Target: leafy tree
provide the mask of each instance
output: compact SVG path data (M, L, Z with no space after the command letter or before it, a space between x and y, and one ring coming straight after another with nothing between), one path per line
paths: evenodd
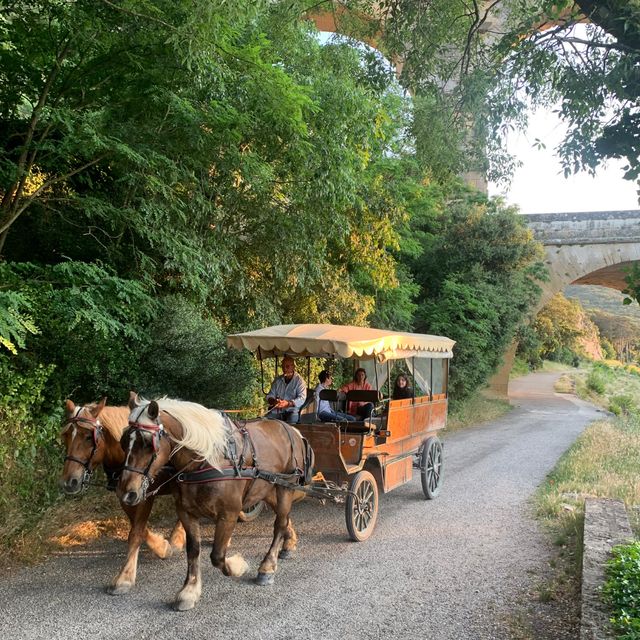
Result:
M445 206L437 217L421 228L422 253L409 262L420 287L419 306L416 316L416 329L422 332L446 335L457 341L454 361L451 368L451 390L454 398L459 400L484 383L500 364L502 356L535 305L540 291L536 281L547 277L541 261L542 249L513 209L504 207L499 200L490 200L457 184L446 195Z
M258 394L255 362L248 353L228 350L225 335L213 318L203 316L201 309L178 296L166 296L162 302L162 312L149 326L151 342L144 355L144 361L154 365L142 367L135 387L149 397L167 395L176 398L185 398L203 405L220 409L261 407Z
M500 126L504 126L504 115L521 113L528 106L558 106L558 114L568 127L566 137L558 149L566 174L585 169L592 171L609 158L624 158L627 162L625 177L637 181L640 171L640 87L637 74L640 61L640 5L626 0L564 0L558 3L535 0L505 0L503 8L511 14L507 21L508 31L500 40L495 50L501 65L497 68L501 102ZM587 17L589 24L576 27Z
M611 157L627 159L625 177L636 181L640 173L640 97L637 71L640 58L640 8L635 0L498 0L486 4L464 0L436 0L430 3L419 0L347 0L344 4L362 19L343 18L340 27L348 33L380 39L380 46L391 59L402 60L402 81L423 102L422 115L417 107L416 132L425 132L417 141L436 167L440 156L444 165L454 172L464 167L487 168L493 179L506 178L514 168L514 161L505 150L505 135L514 127L525 127L529 108L539 106L556 108L568 131L557 151L567 174L583 169L591 171Z

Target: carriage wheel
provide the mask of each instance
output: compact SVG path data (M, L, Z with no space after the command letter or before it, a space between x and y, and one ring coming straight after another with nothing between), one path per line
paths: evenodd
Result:
M263 501L259 501L254 505L240 512L238 519L238 521L243 522L251 522L259 517L262 512L264 508L265 503Z
M424 442L420 456L420 467L422 488L426 499L430 500L436 498L439 494L442 486L443 478L443 450L442 445L437 437L429 437Z
M378 510L378 489L375 477L369 472L364 470L357 473L350 484L349 493L347 497L345 513L346 517L346 523L350 538L355 541L363 541L369 538L375 526Z

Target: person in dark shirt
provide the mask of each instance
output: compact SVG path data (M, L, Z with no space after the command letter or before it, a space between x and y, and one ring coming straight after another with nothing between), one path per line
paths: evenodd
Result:
M413 390L410 386L407 376L404 374L399 374L396 379L393 390L392 399L405 399L413 397Z

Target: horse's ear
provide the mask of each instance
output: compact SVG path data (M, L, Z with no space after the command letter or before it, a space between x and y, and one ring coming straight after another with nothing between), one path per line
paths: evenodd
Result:
M106 405L107 397L103 397L100 401L96 406L92 408L91 412L94 418L97 418L100 414Z
M68 415L72 416L76 409L76 405L69 399L68 398L65 402L65 409Z
M137 393L133 391L130 391L129 399L128 404L129 409L132 410L138 406L139 406Z
M158 416L159 412L159 407L157 402L152 400L147 408L147 412L148 416L151 420L155 420Z

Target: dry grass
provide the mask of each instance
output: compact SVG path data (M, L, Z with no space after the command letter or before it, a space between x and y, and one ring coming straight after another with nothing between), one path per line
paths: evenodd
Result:
M572 374L563 373L560 377L556 382L554 386L554 391L557 393L569 394L575 392L575 380Z
M495 420L511 410L512 406L507 401L498 399L487 398L479 394L476 394L450 412L448 419L447 426L447 431L453 431Z
M589 426L573 446L562 458L538 495L538 511L541 516L560 525L560 529L573 529L573 522L582 512L585 497L605 497L624 501L635 530L639 531L640 521L637 507L640 503L640 420L633 417L608 421L598 421Z
M69 498L46 511L37 526L13 539L9 545L0 549L0 566L5 568L21 564L35 564L44 560L47 556L71 547L82 547L104 536L119 540L126 541L129 530L129 522L122 510L114 494L99 490L93 490L77 498ZM172 526L176 518L172 498L156 499L150 523Z

